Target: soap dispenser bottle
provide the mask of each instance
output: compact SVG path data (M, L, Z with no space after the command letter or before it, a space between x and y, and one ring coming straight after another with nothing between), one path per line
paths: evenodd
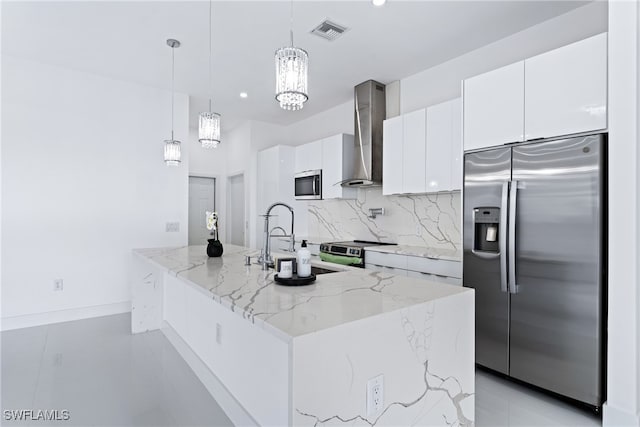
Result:
M311 276L311 254L307 247L306 240L303 240L300 248L297 253L297 276L303 278Z

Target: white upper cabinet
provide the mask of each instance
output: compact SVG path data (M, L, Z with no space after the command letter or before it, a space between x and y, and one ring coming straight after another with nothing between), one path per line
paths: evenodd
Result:
M345 188L340 185L341 182L351 177L353 171L354 155L354 139L353 135L339 134L322 140L322 191L323 199L342 198L357 198L357 189L353 188Z
M312 170L322 169L322 140L320 140L297 146L295 152L295 173Z
M402 193L422 193L426 192L425 179L425 162L427 139L426 109L422 109L403 115L402 160Z
M427 125L426 130L427 140L426 163L426 192L432 192L451 190L451 153L452 131L452 108L451 101L427 107Z
M607 128L607 34L603 33L558 49L525 60L525 139L535 139L603 129Z
M451 126L452 130L451 139L451 190L461 190L463 181L463 157L462 134L462 98L458 98L451 101Z
M385 120L383 124L383 195L403 193L403 116L398 116L393 118Z
M603 130L607 128L607 34L603 33L493 71L463 81L463 125L464 151L528 140L555 137L584 132Z
M432 192L460 190L462 185L462 106L461 97L456 99L432 106L427 109L427 124L426 128L427 138L426 161L426 192Z
M462 181L462 157L461 98L446 102L389 119L384 121L383 154L383 194L408 194L460 190Z
M524 133L524 60L493 71L470 78L464 81L463 87L464 105L464 150L470 150L509 143L523 141Z

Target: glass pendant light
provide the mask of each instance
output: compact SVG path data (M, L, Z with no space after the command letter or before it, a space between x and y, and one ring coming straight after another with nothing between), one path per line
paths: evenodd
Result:
M209 3L209 112L201 112L199 115L199 140L203 148L215 148L220 144L221 124L221 118L220 114L212 112L212 29L212 20L211 9L212 1L210 0Z
M175 48L180 47L180 41L173 39L168 39L166 44L172 48L172 82L171 95L172 93L171 102L171 139L164 141L164 157L165 163L169 166L176 166L180 164L181 160L181 142L174 139L174 76L175 72L174 59Z
M278 49L275 54L276 78L276 99L279 103L280 107L286 110L299 110L303 108L304 104L308 99L308 54L305 50L295 47L293 41L293 0L291 3L290 35L290 40L291 46Z

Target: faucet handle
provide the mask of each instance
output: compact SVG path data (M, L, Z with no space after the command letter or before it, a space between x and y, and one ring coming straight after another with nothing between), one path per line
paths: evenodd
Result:
M293 233L290 236L290 240L289 251L291 252L295 252L295 237Z

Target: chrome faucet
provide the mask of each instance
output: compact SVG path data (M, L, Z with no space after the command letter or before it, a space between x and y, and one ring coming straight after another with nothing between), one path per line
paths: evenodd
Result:
M281 237L290 237L289 251L294 252L295 250L294 223L294 212L292 207L286 204L277 201L268 208L264 216L264 235L263 248L259 257L258 261L265 269L274 264L270 251L270 240L269 219L272 215L270 214L271 210L277 206L282 206L288 208L291 214L291 232L289 236L284 235ZM283 229L280 227L275 227L272 231L278 228Z

